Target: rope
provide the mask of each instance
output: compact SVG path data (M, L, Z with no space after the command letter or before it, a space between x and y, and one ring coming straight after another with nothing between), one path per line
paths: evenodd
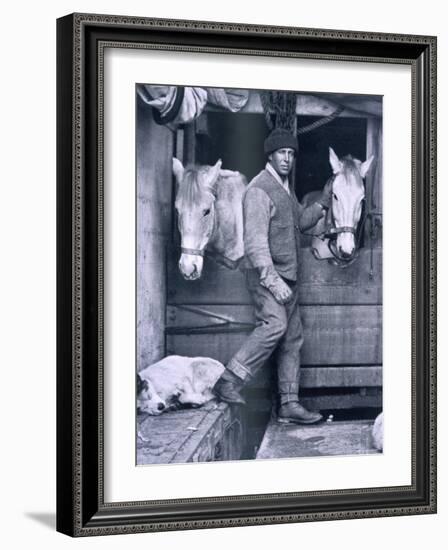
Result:
M304 134L316 129L330 122L338 116L345 110L344 106L338 106L333 113L316 121L313 123L298 129L297 132L298 135Z
M277 127L291 130L295 130L296 104L297 101L295 93L285 92L264 91L259 93L265 117L266 123L270 131ZM297 130L297 135L301 135L309 132L329 123L337 117L344 111L345 107L340 104L333 113Z

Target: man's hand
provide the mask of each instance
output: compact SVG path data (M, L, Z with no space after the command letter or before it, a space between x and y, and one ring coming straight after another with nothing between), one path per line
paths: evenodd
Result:
M275 270L273 266L269 266L260 269L260 284L271 292L275 299L279 304L283 305L289 302L292 298L293 294L290 288L282 279Z
M331 207L332 195L332 186L327 183L324 187L320 196L316 201L320 204L323 208L328 209Z

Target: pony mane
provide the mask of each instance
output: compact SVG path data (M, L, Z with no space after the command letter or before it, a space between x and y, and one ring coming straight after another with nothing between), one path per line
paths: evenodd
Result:
M345 156L341 159L342 165L343 163L343 168L342 172L343 172L345 176L353 175L355 176L359 175L359 167L357 163L355 158L351 155L350 154Z
M206 193L213 195L212 187L204 181L201 182L200 173L201 167L196 165L191 165L186 168L183 177L182 182L179 186L177 194L177 199L183 202L186 206L198 204Z

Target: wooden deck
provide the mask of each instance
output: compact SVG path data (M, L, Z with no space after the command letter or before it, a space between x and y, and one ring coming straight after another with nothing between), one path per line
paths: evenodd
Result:
M241 408L213 401L198 409L190 409L165 413L159 416L139 415L137 422L137 465L239 460L245 458L268 459L344 455L374 454L379 452L372 446L371 429L374 421L366 420L327 422L314 426L285 425L279 424L273 419L268 424L256 456L243 456L247 434Z
M197 409L188 409L164 413L158 416L139 415L137 421L137 465L199 462L225 460L238 460L241 456L245 437L239 408L213 401Z
M271 420L267 428L261 445L256 457L258 459L289 458L340 455L374 454L379 452L372 446L371 431L373 421L356 421L326 422L313 426L306 426L278 424L275 420Z

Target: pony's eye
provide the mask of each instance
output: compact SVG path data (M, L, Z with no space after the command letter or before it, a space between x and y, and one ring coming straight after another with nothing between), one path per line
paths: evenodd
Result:
M210 213L210 209L207 209L203 211L203 215L204 217L209 215Z
M333 195L334 200L338 201L338 198L336 194L334 192Z

